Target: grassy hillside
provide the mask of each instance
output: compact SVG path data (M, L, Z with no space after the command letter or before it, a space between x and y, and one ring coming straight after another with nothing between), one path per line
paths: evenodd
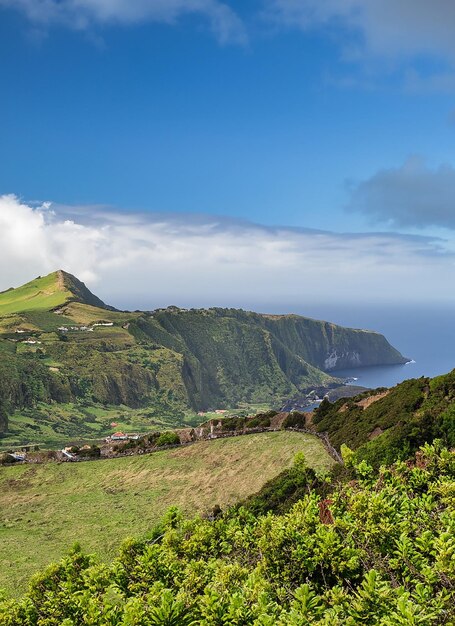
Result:
M455 455L436 446L426 446L415 458L375 472L363 462L353 468L348 481L329 483L330 496L321 496L309 489L287 513L261 515L242 508L234 508L213 519L186 519L172 511L144 540L121 542L122 523L117 530L118 557L109 565L101 565L76 549L66 558L35 577L24 599L0 603L0 626L191 626L239 625L248 626L453 626L455 618L454 504ZM132 481L123 481L123 489L134 489ZM220 472L217 482L226 482L226 477ZM112 516L116 519L117 509L112 507ZM129 508L122 513L128 519Z
M449 447L455 446L455 370L448 374L431 379L425 377L405 381L390 390L385 389L371 390L349 399L341 399L331 404L325 400L314 413L313 421L320 432L328 432L332 444L339 448L343 443L355 450L358 459L362 458L376 466L385 462L390 463L397 459L405 459L423 444L439 438Z
M88 552L96 551L104 558L112 557L117 551L120 543L127 535L140 536L148 533L170 505L177 505L187 513L204 512L217 503L223 508L259 490L263 484L289 466L297 452L303 451L310 466L322 471L327 470L333 463L318 438L291 432L275 432L200 443L180 449L133 457L82 463L27 465L0 468L0 587L6 587L12 594L24 589L25 582L34 570L59 557L78 539Z
M22 286L0 293L0 315L6 315L20 312L42 310L49 311L61 306L70 300L74 300L103 307L104 303L95 296L75 277L60 270L43 277L39 277Z
M83 405L79 403L55 403L51 405L41 402L33 407L15 411L8 419L8 432L0 438L0 452L21 447L26 442L33 442L42 449L58 449L64 440L66 445L98 442L117 430L129 433L148 433L152 430L164 430L196 424L200 421L188 415L180 417L175 413L167 415L147 407L136 409L123 405L113 406L97 404ZM110 424L116 424L115 428Z
M58 280L57 271L45 277L39 277L32 281L20 287L6 291L0 294L0 315L4 315L29 310L48 310L59 306L63 304L71 297L71 293L67 290L63 283Z
M72 275L59 271L0 295L0 352L8 355L0 380L0 436L10 429L9 438L22 444L56 440L60 433L62 443L77 433L88 437L83 410L88 407L105 407L108 412L114 406L147 411L151 427L154 421L181 423L183 419L200 411L235 408L241 404L279 406L285 400L301 395L315 387L325 387L341 383L328 372L345 365L402 362L403 358L380 334L345 328L296 316L269 316L233 309L183 310L172 307L151 312L120 312L108 307ZM58 405L75 407L68 419ZM21 440L35 426L34 438ZM49 434L49 421L53 431Z

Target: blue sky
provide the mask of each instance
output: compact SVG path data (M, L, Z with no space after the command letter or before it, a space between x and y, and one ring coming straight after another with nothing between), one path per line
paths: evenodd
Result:
M104 234L115 216L138 215L156 225L158 213L174 225L197 224L196 214L215 216L228 232L224 218L264 225L271 233L276 225L283 226L292 241L293 228L329 230L337 239L343 233L390 233L391 248L395 249L395 233L414 237L417 270L430 257L451 270L455 220L455 171L452 166L455 134L455 11L451 1L395 0L326 0L262 0L238 2L199 0L0 0L0 117L3 126L0 147L0 194L13 194L48 224L51 218L41 205L45 201L53 202L54 221L70 211L73 222L88 229L87 214L107 212ZM92 266L80 268L75 260L60 259L91 280L100 275ZM332 259L338 268L347 258ZM448 298L443 287L435 296ZM16 279L26 274L24 264ZM3 207L5 221L10 209ZM410 241L403 238L403 251ZM97 228L104 227L98 216Z

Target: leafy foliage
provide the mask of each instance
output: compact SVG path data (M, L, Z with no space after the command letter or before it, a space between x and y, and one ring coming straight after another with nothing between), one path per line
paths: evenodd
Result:
M152 454L142 454L140 449L130 456L103 460L99 462L65 463L50 462L21 464L0 468L0 587L15 595L25 592L30 575L58 558L78 538L85 551L97 553L101 560L112 560L124 536L132 535L147 535L172 503L189 515L210 510L217 502L223 510L261 489L264 484L288 467L297 453L304 450L307 465L322 473L328 472L333 463L319 439L310 435L281 431L224 438L166 450ZM43 450L27 455L45 460L49 457ZM117 442L120 452L128 452L129 442ZM156 445L157 435L147 438L147 447Z
M180 438L176 433L172 432L165 432L160 434L157 440L155 446L160 447L170 445L178 445L180 442Z
M424 446L413 462L399 462L376 472L363 461L352 468L356 479L335 486L327 499L310 490L285 514L255 514L246 507L232 509L212 521L201 518L187 520L173 509L147 541L125 541L116 560L109 566L99 564L94 557L83 555L77 547L64 559L33 578L27 594L20 600L0 600L0 626L156 625L254 625L258 626L349 625L391 626L453 624L455 592L455 534L454 503L455 455L437 444Z
M404 381L389 391L383 389L371 390L349 399L341 399L332 404L325 400L314 413L313 421L320 432L328 432L332 444L338 448L344 444L354 449L356 458L365 460L377 468L382 463L391 463L397 459L406 459L422 445L439 437L449 447L455 446L455 370L448 374L433 379L423 378Z

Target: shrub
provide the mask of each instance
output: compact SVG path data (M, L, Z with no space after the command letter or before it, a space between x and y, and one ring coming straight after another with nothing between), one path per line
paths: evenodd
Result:
M180 443L180 439L178 435L174 432L165 432L160 435L156 441L155 446L160 447L170 445L177 445Z
M292 412L287 416L283 422L283 428L305 428L306 424L306 417L304 413L296 412Z

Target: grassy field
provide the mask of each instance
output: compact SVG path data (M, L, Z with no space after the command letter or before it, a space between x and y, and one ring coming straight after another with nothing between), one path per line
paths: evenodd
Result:
M149 455L74 464L25 465L0 469L0 588L5 588L9 594L20 594L32 572L63 555L78 540L86 551L95 551L103 558L113 557L126 536L145 536L170 505L177 505L188 514L206 511L217 503L224 507L258 491L263 484L291 464L296 452L304 451L309 465L323 471L329 468L333 462L317 438L299 433L281 431L199 443L179 449L160 452Z

